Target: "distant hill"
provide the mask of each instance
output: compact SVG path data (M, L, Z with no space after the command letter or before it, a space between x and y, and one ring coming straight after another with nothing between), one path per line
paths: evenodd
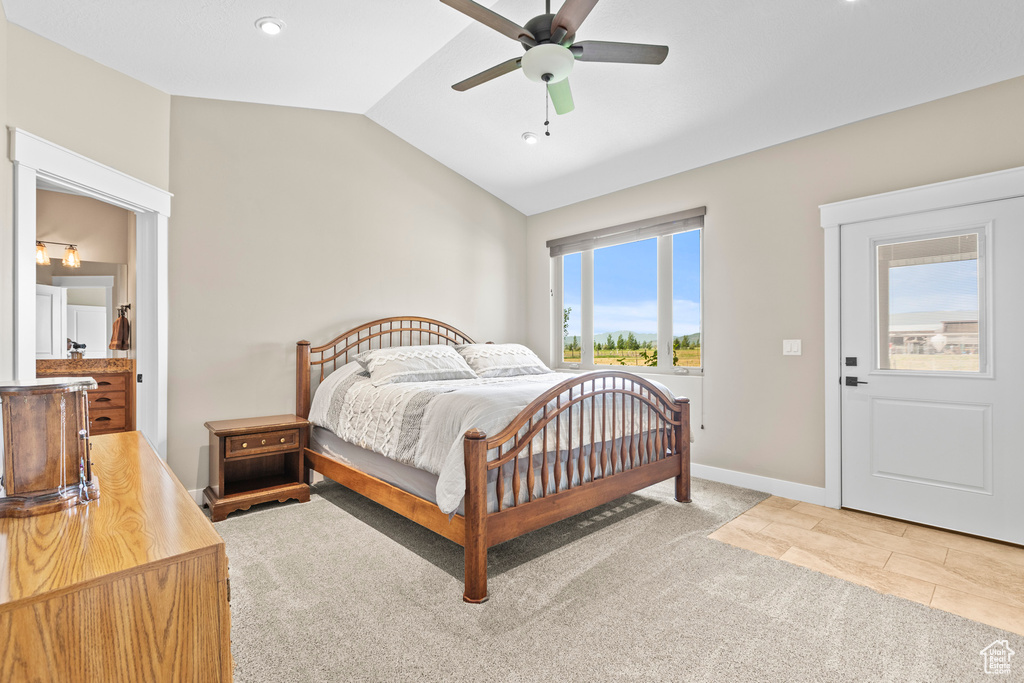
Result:
M638 342L642 344L648 342L657 343L657 334L638 334L634 333L635 336ZM620 334L625 340L630 333L627 329L610 333L614 342L618 338ZM594 338L596 342L605 343L609 332L603 333L595 333Z
M628 338L630 332L626 330L611 332L595 333L594 338L595 342L605 343L609 334L611 334L612 340L616 342L620 334L624 339ZM652 334L635 334L637 341L641 344L648 342L657 343L657 333ZM687 336L696 343L700 343L700 333L695 333ZM564 343L572 342L572 335L565 338ZM681 335L675 338L680 338L685 335Z

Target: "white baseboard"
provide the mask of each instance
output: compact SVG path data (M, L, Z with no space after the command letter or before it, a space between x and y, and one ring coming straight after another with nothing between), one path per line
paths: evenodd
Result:
M818 505L825 505L825 488L808 485L699 464L691 464L691 475L695 477L764 492L773 495Z
M194 490L189 490L188 492L192 497L197 504L201 507L204 505L203 496L203 489L196 489Z

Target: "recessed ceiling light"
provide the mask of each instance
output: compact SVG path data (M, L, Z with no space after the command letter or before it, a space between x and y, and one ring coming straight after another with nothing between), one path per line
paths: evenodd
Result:
M284 29L284 22L279 19L272 17L264 17L259 19L255 22L255 26L264 33L268 35L277 35Z
M531 132L524 132L521 137L528 145L533 145L537 143L539 139L535 133Z

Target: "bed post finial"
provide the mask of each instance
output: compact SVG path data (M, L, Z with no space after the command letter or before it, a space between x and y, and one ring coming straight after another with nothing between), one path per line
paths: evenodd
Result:
M470 603L481 603L487 600L487 550L486 523L487 449L486 444L487 434L477 429L470 429L464 435L464 451L466 475L465 518L465 572L464 579L465 583L464 600Z
M303 418L308 418L310 406L310 341L303 340L297 342L296 355L296 415Z

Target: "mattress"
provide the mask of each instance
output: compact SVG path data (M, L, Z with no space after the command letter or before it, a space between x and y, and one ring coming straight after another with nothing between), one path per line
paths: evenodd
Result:
M400 462L346 441L328 429L314 425L310 438L311 449L371 476L380 479L409 493L436 504L436 491L438 476L431 473ZM463 506L460 506L456 513L463 514Z
M326 428L314 426L310 438L310 449L366 474L386 482L404 491L435 504L438 476L351 443ZM497 476L497 470L490 470L488 474L488 492L487 513L497 511L497 495L493 483ZM623 438L607 443L608 448L623 449ZM511 505L511 488L506 491L503 507ZM563 451L560 458L564 469L570 453ZM453 514L464 515L464 501L459 505ZM519 462L524 482L525 480L526 459ZM549 477L554 481L553 462L549 466ZM540 454L534 456L535 468L540 466ZM589 458L589 447L584 449L584 456ZM526 493L524 485L521 497L525 501ZM578 477L573 478L574 483L578 483ZM589 481L588 475L583 481ZM574 449L573 456L579 449Z

